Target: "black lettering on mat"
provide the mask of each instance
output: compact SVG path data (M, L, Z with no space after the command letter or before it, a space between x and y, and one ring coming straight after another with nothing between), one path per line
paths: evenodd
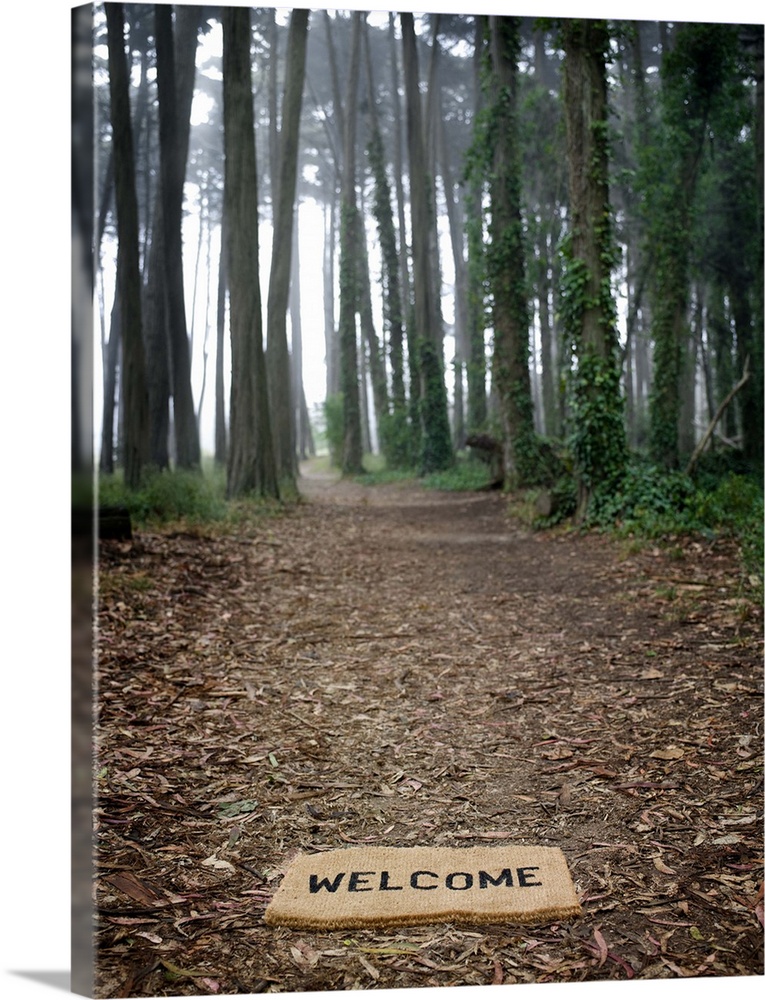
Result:
M498 886L503 883L508 887L513 887L512 869L506 868L495 878L487 872L482 870L478 871L479 886L482 890L490 885L494 886Z
M419 870L412 873L410 877L410 884L413 889L431 890L437 888L437 885L419 884L420 876L426 876L438 880L438 875L432 872L423 870Z
M381 891L401 891L403 886L391 884L389 871L380 872L379 886L374 886L370 877L377 875L376 871L354 871L350 875L347 885L347 892L369 892L377 888ZM514 887L513 870L505 867L496 877L483 869L478 871L478 887L483 890L491 886ZM334 894L341 886L346 873L341 871L332 878L326 877L321 878L316 874L309 874L309 893L316 894L323 890ZM411 873L409 880L410 888L417 890L432 890L438 888L439 874L426 870L418 870ZM470 890L474 885L474 875L468 872L453 872L445 875L444 884L447 889L454 891ZM517 887L521 888L539 886L544 884L532 873L539 872L539 866L526 866L516 868Z
M339 872L331 882L328 877L320 880L316 874L309 875L309 888L311 893L317 893L323 888L332 893L336 892L342 881L346 872Z

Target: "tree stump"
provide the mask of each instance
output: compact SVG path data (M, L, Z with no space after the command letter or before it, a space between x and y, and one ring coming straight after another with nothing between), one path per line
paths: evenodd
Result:
M483 433L467 436L465 443L481 460L490 465L492 479L487 489L497 489L503 486L505 477L504 462L504 456L502 444L490 435Z
M125 540L132 540L132 527L130 513L127 507L120 505L109 505L98 508L97 525L98 539ZM93 529L94 515L92 507L72 507L72 538L87 536Z

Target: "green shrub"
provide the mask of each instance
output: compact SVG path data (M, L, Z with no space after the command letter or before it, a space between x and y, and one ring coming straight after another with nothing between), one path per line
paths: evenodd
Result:
M102 476L99 481L98 500L100 506L121 505L128 509L134 522L140 524L163 524L181 520L196 524L222 520L226 516L225 485L222 471L205 477L199 472L183 470L149 470L140 489L133 491L126 488L121 475Z
M722 536L733 539L739 548L743 567L756 588L762 586L763 564L763 490L761 476L732 470L729 459L725 462L707 462L699 479L695 480L679 472L667 472L648 465L635 464L629 468L618 491L607 496L593 495L586 524L644 538L663 538L687 534L698 534L711 538Z
M606 491L595 489L588 509L587 522L591 526L608 527L618 526L627 531L635 531L653 537L663 534L687 530L687 507L695 491L693 481L682 473L663 471L652 465L634 464L627 471L616 490Z
M736 539L740 547L744 565L750 575L763 576L763 496L762 485L758 478L733 473L728 475L710 490L698 490L689 513L692 525L703 531L729 535Z

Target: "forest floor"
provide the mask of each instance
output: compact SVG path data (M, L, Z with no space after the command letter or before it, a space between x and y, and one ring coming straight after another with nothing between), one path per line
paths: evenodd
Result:
M97 997L166 996L762 975L762 613L741 592L734 551L721 539L642 545L564 529L535 533L509 515L507 498L495 493L434 493L409 484L368 487L315 473L300 479L304 499L281 514L227 529L139 531L131 542L102 542L98 652ZM357 844L460 846L514 843L561 847L584 909L581 919L541 926L420 926L398 930L304 931L267 926L262 913L294 855Z

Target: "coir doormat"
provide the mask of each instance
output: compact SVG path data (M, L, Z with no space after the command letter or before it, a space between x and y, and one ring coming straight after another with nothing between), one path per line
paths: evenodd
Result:
M403 848L364 846L298 856L291 864L264 915L268 924L313 929L405 926L438 922L454 922L466 924L497 923L545 923L581 915L581 907L563 854L559 848L522 846L462 848Z

